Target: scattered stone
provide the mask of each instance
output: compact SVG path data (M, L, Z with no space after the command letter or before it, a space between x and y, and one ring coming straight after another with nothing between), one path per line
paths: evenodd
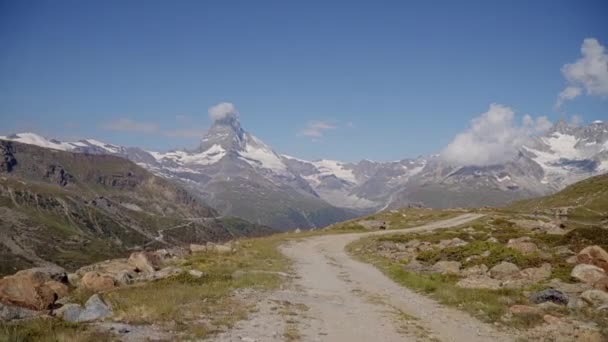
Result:
M6 305L0 302L0 321L7 321L19 319L26 319L33 318L41 314L40 312L16 306Z
M455 275L459 274L461 265L461 263L456 261L439 261L432 266L432 270L435 272L446 275L451 274Z
M550 278L552 269L551 264L545 263L539 267L533 268L528 268L521 271L519 275L522 279L526 279L530 283L537 283Z
M111 308L103 301L99 295L95 294L88 299L84 306L84 310L80 314L78 317L78 322L88 322L103 319L111 316L112 312Z
M516 250L525 255L530 255L538 252L538 248L536 244L530 241L530 237L524 236L526 237L522 237L515 239L510 239L507 244L507 247Z
M409 241L404 245L408 248L416 248L421 245L421 241L417 239L414 239Z
M547 314L543 316L543 320L547 323L553 325L557 325L562 324L562 320L560 318Z
M520 269L515 264L508 262L503 261L490 269L489 272L491 277L502 280L514 277L514 276L520 272Z
M582 283L566 283L558 279L552 279L548 285L552 288L564 293L571 295L577 295L585 291L592 289L593 287L588 284Z
M569 257L564 261L569 264L574 265L578 263L578 259L576 255L574 255Z
M55 294L55 300L57 300L63 298L67 296L69 292L69 289L67 285L63 283L58 282L58 281L51 280L46 282L43 285L49 287Z
M594 245L595 246L589 246L580 251L577 255L577 262L583 264L588 264L596 266L603 269L606 272L608 272L608 254L605 250L598 246Z
M495 237L491 237L486 240L486 241L492 243L497 243L499 242L498 239L495 238Z
M80 282L80 277L78 274L74 273L69 273L68 276L68 284L74 287L78 287Z
M65 321L73 323L79 322L79 318L83 310L82 306L78 304L72 304L67 304L54 311L55 316L64 320Z
M576 254L567 246L558 246L553 249L554 253L558 256L564 257L565 256L571 256Z
M547 289L542 291L538 292L532 294L528 297L531 302L538 304L547 302L551 302L557 304L564 305L568 305L569 299L567 295L557 290L553 289Z
M454 238L452 239L448 239L442 240L438 243L438 247L441 249L449 247L455 247L464 246L468 244L469 243L459 238Z
M428 271L428 267L421 263L417 260L416 259L412 259L411 261L403 266L403 269L406 271L418 273L422 273Z
M135 271L143 272L148 274L153 273L160 268L161 261L160 258L157 254L149 252L135 252L130 255L128 262L130 264L137 269Z
M571 273L572 277L580 281L588 284L593 285L601 281L607 277L606 273L603 269L593 265L585 264L577 264L573 269Z
M49 284L43 283L47 278L35 276L30 273L20 273L0 279L0 302L8 305L12 305L34 310L46 310L54 303L58 296Z
M581 295L581 299L585 300L587 303L595 307L597 307L608 304L608 293L604 292L605 291L598 290L592 289L594 290L589 290L582 293Z
M94 292L101 292L110 290L116 287L115 280L113 276L106 274L101 274L97 272L92 271L85 273L80 282L80 287Z
M301 233L301 229L299 228L298 228L293 232L296 233Z
M189 270L188 273L192 276L196 278L199 278L203 277L204 273L204 272L197 270Z
M65 284L68 284L68 278L65 269L58 266L47 266L45 267L38 267L19 271L13 275L16 276L22 276L34 279L38 282L42 283L48 281L54 281Z
M169 266L153 273L147 276L146 276L144 280L151 281L163 279L176 275L177 275L183 272L183 270L177 267Z
M206 245L194 244L190 244L189 248L192 253L202 252L206 252L207 251L207 247Z
M488 273L488 267L484 264L480 264L482 265L476 265L468 268L462 271L461 274L465 277L486 275L487 271Z
M540 315L542 314L542 310L536 307L529 306L525 305L514 305L509 308L509 312L515 315Z
M462 279L456 283L457 286L462 288L483 289L487 289L496 290L501 288L501 284L500 280L494 279L487 276L473 276Z

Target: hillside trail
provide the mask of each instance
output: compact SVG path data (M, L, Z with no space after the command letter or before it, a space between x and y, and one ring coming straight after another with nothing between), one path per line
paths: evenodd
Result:
M459 310L443 306L429 298L396 284L373 266L353 259L345 251L345 246L352 241L371 235L420 232L454 227L477 219L484 215L466 214L454 218L436 222L413 228L365 233L329 235L294 240L280 248L293 262L294 279L285 287L257 300L256 310L248 319L240 322L231 330L218 335L212 340L237 342L272 341L329 341L334 342L379 341L514 341L515 337L507 333L496 330L494 326L482 322Z

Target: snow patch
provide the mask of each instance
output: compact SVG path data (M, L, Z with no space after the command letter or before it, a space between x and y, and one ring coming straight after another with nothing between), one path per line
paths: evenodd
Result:
M333 160L320 160L311 163L318 168L319 173L320 171L320 176L325 176L334 175L337 177L352 183L357 183L356 177L351 170L345 168L343 163Z

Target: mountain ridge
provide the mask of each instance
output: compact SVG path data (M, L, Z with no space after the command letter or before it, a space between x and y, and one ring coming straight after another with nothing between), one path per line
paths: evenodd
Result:
M345 219L383 209L414 205L442 208L451 207L499 206L515 200L549 194L577 181L608 171L608 124L597 120L588 126L574 126L560 120L544 134L530 137L512 160L498 164L485 166L459 165L445 161L440 154L389 162L376 162L365 160L353 163L324 159L309 161L275 152L273 148L242 128L236 115L217 120L202 139L199 146L191 150L177 150L163 153L102 143L91 139L68 143L23 134L5 138L15 140L25 140L50 148L69 149L75 152L113 154L129 159L160 176L177 181L198 194L208 203L224 214L233 214L261 224L266 224L282 229L318 227L329 224L335 219ZM319 212L323 212L329 219L319 217Z

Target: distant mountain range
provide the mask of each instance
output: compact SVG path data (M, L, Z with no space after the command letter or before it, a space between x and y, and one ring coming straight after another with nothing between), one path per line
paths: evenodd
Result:
M545 135L532 137L519 150L517 156L508 162L487 166L461 165L447 162L439 155L427 156L390 162L376 162L365 160L355 163L328 160L308 161L277 153L269 146L243 129L236 117L228 117L215 122L196 149L174 151L163 153L109 144L90 139L73 142L62 142L44 138L32 133L21 133L2 138L54 149L92 154L113 154L129 159L159 176L176 181L203 199L222 214L238 216L256 223L282 229L321 227L334 222L383 209L411 205L441 208L450 207L469 207L502 205L514 200L549 194L577 181L608 171L608 123L597 121L587 126L572 126L560 120Z
M109 155L74 153L59 151L11 141L0 140L0 261L0 274L12 273L19 269L50 264L56 264L71 269L102 260L123 255L134 249L157 248L169 248L178 245L211 241L224 241L243 236L255 236L273 233L269 227L253 224L238 218L220 217L218 213L179 185L155 175L126 159Z

